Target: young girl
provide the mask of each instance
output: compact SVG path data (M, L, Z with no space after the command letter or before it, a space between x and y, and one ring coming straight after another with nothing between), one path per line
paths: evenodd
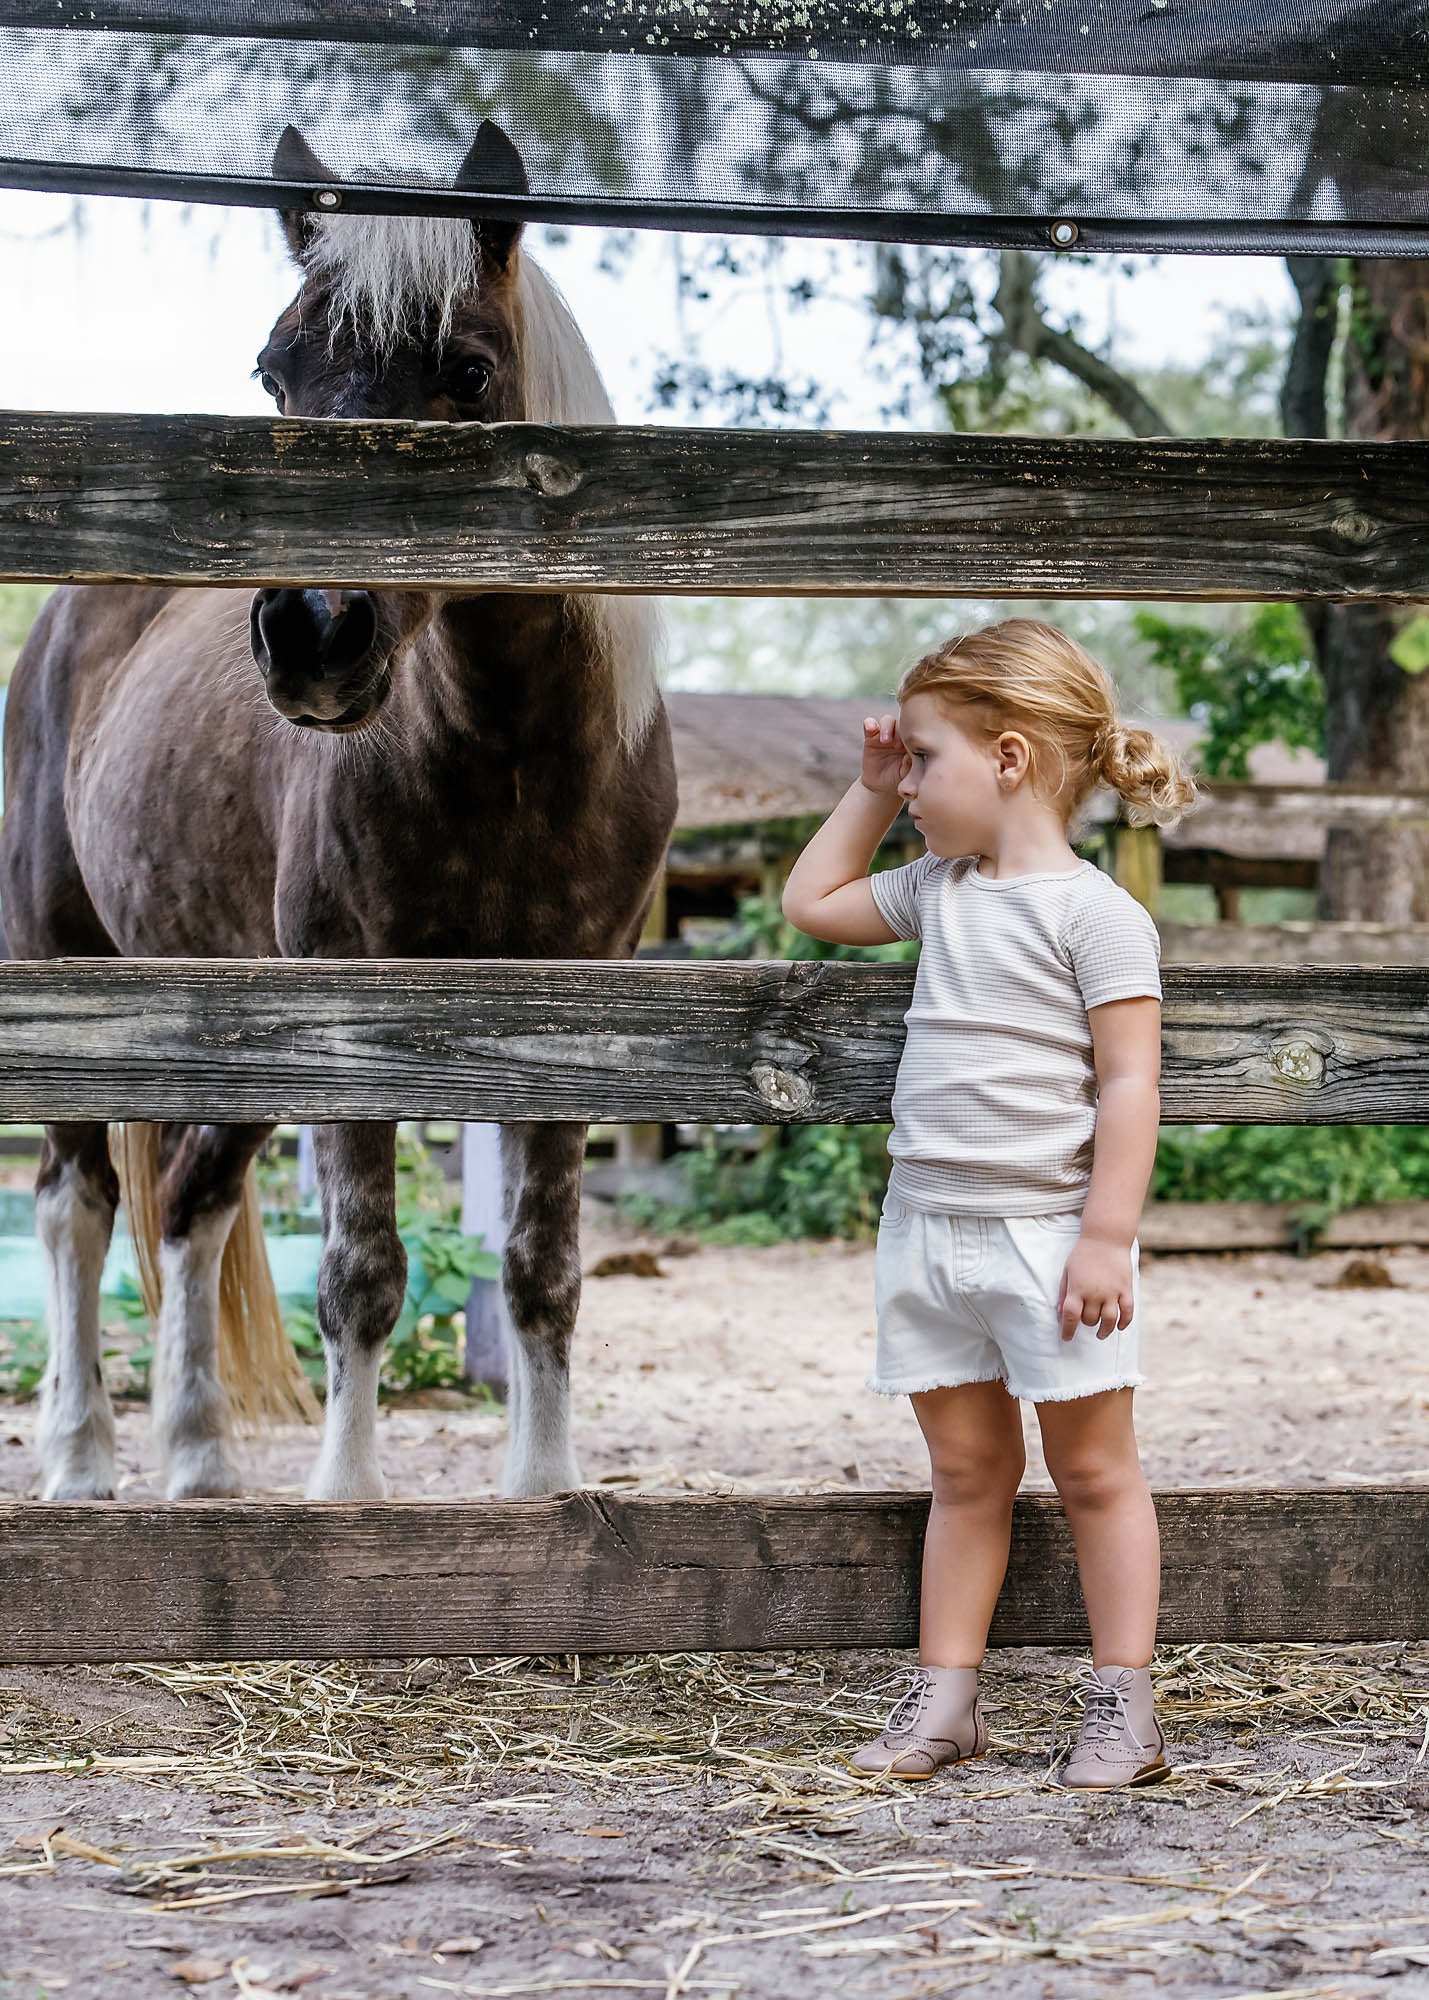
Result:
M782 902L787 919L813 937L863 946L916 937L923 943L893 1101L892 1172L878 1233L875 1391L909 1396L930 1452L932 1497L923 1561L919 1668L880 1738L852 1757L858 1771L921 1779L986 1749L976 1678L1008 1558L1012 1505L1025 1462L1019 1398L1035 1404L1046 1461L1070 1521L1094 1646L1079 1739L1061 1775L1064 1784L1097 1789L1152 1780L1168 1770L1149 1679L1160 1587L1157 1524L1133 1437L1132 1396L1138 1381L1138 1219L1153 1164L1159 1116L1160 1011L1159 940L1148 912L1068 843L1068 823L1098 783L1120 794L1134 823L1174 821L1196 798L1177 756L1147 731L1119 724L1110 677L1076 642L1047 624L1015 618L949 642L911 667L898 688L899 716L865 720L862 772L794 866ZM911 864L869 877L870 861L905 800L928 851Z

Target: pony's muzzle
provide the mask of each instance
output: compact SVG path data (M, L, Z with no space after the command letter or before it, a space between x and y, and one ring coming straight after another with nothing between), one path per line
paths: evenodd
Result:
M367 591L327 592L315 589L264 589L255 593L250 610L250 639L254 659L263 675L268 699L278 712L298 724L325 726L358 722L371 706L379 677L377 670L378 615L374 597Z

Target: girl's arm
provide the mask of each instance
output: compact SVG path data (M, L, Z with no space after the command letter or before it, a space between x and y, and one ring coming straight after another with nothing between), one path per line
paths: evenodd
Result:
M1131 1248L1154 1165L1160 1115L1161 1003L1153 996L1138 996L1093 1007L1088 1012L1098 1084L1098 1096L1090 1184L1083 1211L1082 1234Z
M878 720L865 718L862 772L796 861L783 890L782 911L788 921L807 934L827 942L860 945L887 944L897 939L876 908L867 873L881 841L903 807L897 788L907 767L907 754L898 734L896 719L887 715Z
M1064 1273L1059 1308L1063 1338L1074 1338L1079 1324L1095 1325L1102 1338L1134 1317L1130 1252L1154 1164L1160 1115L1161 1003L1153 996L1139 996L1091 1007L1088 1012L1098 1084L1092 1170L1078 1240Z

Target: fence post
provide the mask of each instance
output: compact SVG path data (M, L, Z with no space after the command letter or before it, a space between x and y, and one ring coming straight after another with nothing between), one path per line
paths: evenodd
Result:
M501 1199L500 1125L493 1123L465 1123L462 1128L462 1230L482 1237L485 1248L500 1255L506 1242ZM505 1400L508 1386L508 1343L504 1291L500 1278L473 1278L467 1302L463 1376L470 1382L485 1386L500 1400Z

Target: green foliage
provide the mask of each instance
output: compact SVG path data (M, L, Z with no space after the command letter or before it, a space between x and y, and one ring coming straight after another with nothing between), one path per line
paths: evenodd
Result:
M1244 621L1218 630L1197 622L1169 619L1148 611L1137 612L1136 625L1158 664L1172 676L1183 711L1204 726L1199 765L1209 778L1248 779L1250 750L1271 741L1324 754L1325 691L1304 621L1294 605L1271 604L1255 607Z
M1159 1200L1251 1200L1302 1204L1326 1217L1354 1205L1429 1197L1429 1127L1414 1125L1301 1126L1218 1125L1162 1128L1151 1190Z
M802 1237L868 1239L874 1232L889 1165L886 1150L889 1125L777 1127L774 1143L750 1155L740 1141L710 1129L702 1131L699 1145L679 1158L684 1187L681 1199L671 1202L640 1194L627 1196L621 1206L635 1224L655 1230L692 1230L709 1242L759 1246Z
M15 661L37 613L50 592L49 585L0 582L0 684L8 684Z
M43 1322L39 1320L0 1321L0 1392L21 1401L27 1400L35 1394L43 1375L47 1356L47 1340Z
M1417 674L1429 667L1429 615L1421 613L1411 617L1398 631L1388 647L1390 658L1406 673Z
M381 1385L389 1394L456 1386L462 1382L462 1330L457 1316L464 1313L473 1279L496 1279L501 1273L501 1257L484 1248L481 1237L465 1234L450 1223L430 1219L399 1231L409 1262L403 1307L383 1354ZM291 1306L285 1317L301 1361L316 1381L322 1376L322 1345L315 1307L305 1304Z
M692 947L695 958L746 959L762 957L789 960L841 960L897 962L917 959L917 941L900 941L878 946L848 946L811 938L788 923L777 900L753 894L739 899L734 925L717 938Z

